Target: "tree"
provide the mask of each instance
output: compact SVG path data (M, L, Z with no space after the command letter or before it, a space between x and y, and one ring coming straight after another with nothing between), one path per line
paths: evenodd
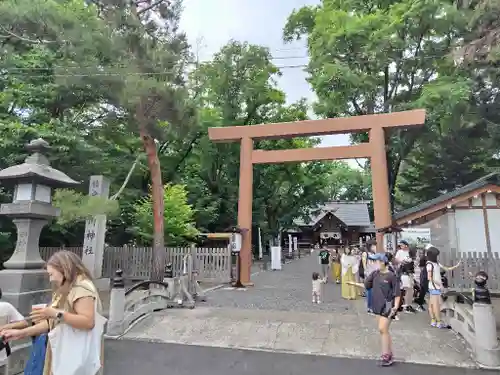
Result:
M178 30L181 1L157 1L151 4L140 1L92 1L91 6L82 0L71 1L8 1L1 3L2 24L9 40L14 39L17 50L27 49L35 53L48 55L47 64L35 69L41 73L32 77L38 79L46 77L48 85L55 85L57 95L48 106L51 117L63 122L79 103L89 111L97 115L94 122L86 127L108 127L114 130L134 129L139 135L146 154L151 181L155 235L153 239L153 279L162 279L165 260L163 220L163 189L162 176L156 143L162 141L167 133L183 132L177 129L189 128L195 119L195 110L190 104L184 80L187 65L190 59L189 48L184 34ZM37 21L41 18L47 21L43 26ZM89 102L82 93L90 97Z
M187 192L185 186L181 185L164 185L164 200L165 204L164 219L164 223L166 244L172 246L183 244L186 240L192 240L197 236L198 232L193 221L194 213L191 206L187 202ZM154 236L154 225L151 219L153 208L152 196L139 199L134 205L133 220L135 224L132 230L136 234L138 243L142 245L149 243Z
M309 80L318 98L315 108L317 114L326 117L347 116L390 112L422 107L430 110L425 128L394 131L387 140L388 179L393 204L398 174L403 162L408 156L419 137L424 133L438 127L461 126L470 119L463 105L472 95L472 84L466 72L460 73L449 59L452 48L461 37L467 22L453 4L426 0L421 1L401 0L396 2L323 0L319 6L301 8L290 15L284 30L284 36L286 41L307 36L310 59L308 66ZM449 115L442 119L429 107L436 107L439 101L441 109L446 108ZM352 137L357 142L368 139L366 133Z
M470 63L479 60L496 60L500 57L499 53L500 29L500 2L497 0L485 0L475 1L461 0L456 2L458 7L466 14L469 15L469 24L471 32L466 34L463 43L459 43L461 47L458 52L458 56L465 58L466 62Z
M349 166L346 162L340 161L336 161L332 163L327 182L326 193L329 200L345 200L349 201L358 200L371 200L372 196L371 191L371 179L369 173L363 169L356 169Z
M305 99L287 106L285 100L285 94L277 88L277 79L281 73L273 63L269 50L263 47L231 41L217 53L212 61L200 64L191 77L192 90L195 94L197 101L204 109L201 115L204 129L208 126L242 125L249 126L261 123L270 123L303 120L307 118L307 107ZM293 218L301 215L309 207L325 200L324 189L328 169L322 162L260 165L254 167L254 181L253 222L262 229L264 235L274 239L283 227L292 223ZM238 194L239 164L239 148L237 144L215 144L204 136L199 142L188 167L189 179L182 180L189 186L196 186L204 197L196 201L197 212L212 221L205 226L210 230L226 230L236 223L236 211ZM256 142L255 147L261 149L282 149L312 147L318 142L308 139L291 139L289 140L268 140Z

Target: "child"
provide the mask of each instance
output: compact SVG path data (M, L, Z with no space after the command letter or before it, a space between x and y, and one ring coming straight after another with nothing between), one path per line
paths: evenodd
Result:
M7 302L0 301L0 332L7 329L21 329L27 327L28 323L20 312L11 304ZM3 349L0 353L0 362L7 358L7 354ZM2 293L0 289L0 299L2 295Z
M412 307L414 287L414 261L409 257L403 259L400 263L399 272L400 270L400 277L401 287L404 292L404 300L402 308L405 313L416 313L415 309Z
M320 278L320 276L318 272L313 272L312 277L312 303L320 304L321 302L321 298L322 286L325 282L325 280Z
M381 366L389 366L393 364L392 341L389 330L390 324L397 311L397 306L399 306L401 291L398 278L395 274L388 269L388 260L385 254L381 253L371 254L370 259L376 262L378 269L370 274L365 281L365 288L371 289L371 305L373 313L378 317L378 327L381 337L381 345L382 349Z

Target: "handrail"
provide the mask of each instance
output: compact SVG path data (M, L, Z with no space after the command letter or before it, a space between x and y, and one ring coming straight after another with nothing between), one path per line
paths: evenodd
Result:
M168 288L168 283L159 281L149 280L145 280L147 281L142 281L134 285L125 291L125 295L128 295L134 291L139 290L145 289L149 289L151 285L154 285L163 286L164 288Z
M444 296L450 297L451 296L455 296L457 297L457 303L464 303L459 301L458 300L460 298L466 303L472 306L474 302L473 299L466 294L462 292L450 290L445 293Z

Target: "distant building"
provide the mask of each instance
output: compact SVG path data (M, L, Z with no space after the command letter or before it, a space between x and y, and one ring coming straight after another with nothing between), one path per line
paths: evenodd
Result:
M283 246L288 246L288 234L290 234L298 239L299 246L309 246L321 243L328 245L338 245L359 244L360 240L364 242L375 235L375 228L370 220L368 205L370 201L331 201L313 211L307 220L299 219L294 220L294 227L285 231L283 238Z

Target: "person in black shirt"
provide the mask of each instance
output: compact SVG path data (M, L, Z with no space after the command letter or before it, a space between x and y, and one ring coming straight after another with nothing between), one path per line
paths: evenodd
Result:
M321 267L321 276L325 281L325 283L328 279L328 275L330 263L330 259L331 255L328 249L326 249L322 247L320 250L319 255Z
M399 278L392 272L388 268L389 263L386 255L382 253L371 254L370 259L376 261L379 269L370 274L366 279L364 284L365 288L372 288L372 311L378 318L378 327L381 337L382 354L380 363L384 366L389 366L393 364L392 341L389 330L391 320L393 319L397 312L401 296L401 292Z

